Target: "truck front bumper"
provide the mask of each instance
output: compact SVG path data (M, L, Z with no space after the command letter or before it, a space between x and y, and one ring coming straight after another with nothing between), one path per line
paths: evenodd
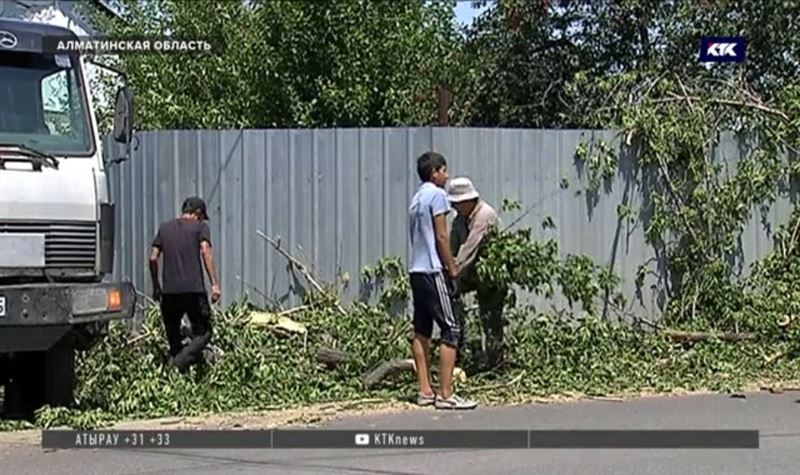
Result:
M131 318L134 313L136 302L136 294L133 285L128 282L116 283L64 284L55 283L0 286L0 352L35 351L46 349L54 344L75 325L88 323Z

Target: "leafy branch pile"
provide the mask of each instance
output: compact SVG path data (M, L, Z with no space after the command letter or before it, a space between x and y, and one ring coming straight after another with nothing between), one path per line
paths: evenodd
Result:
M185 376L166 366L166 344L157 310L151 308L137 337L121 325L113 325L107 338L79 360L78 408L42 408L32 423L1 423L4 429L63 426L88 428L106 425L120 419L199 415L212 412L275 409L294 405L380 396L394 398L413 394L415 382L411 372L389 378L376 388L366 389L362 375L382 362L408 357L408 320L391 316L391 309L409 298L404 268L399 259L386 259L363 271L366 280L374 281L374 303L355 302L348 306L344 318L335 299L325 292L310 293L304 305L292 311L264 313L244 303L215 316L214 357ZM586 312L581 320L541 313L524 306L509 306L507 319L514 322L507 331L508 364L501 370L479 374L471 373L459 389L487 402L525 401L540 396L580 394L593 395L702 389L734 390L754 381L787 381L800 369L800 365L788 358L771 363L770 356L783 348L777 343L707 341L696 344L679 343L661 333L647 333L600 318L591 301L615 291L615 278L584 256L570 256L560 262L553 242L540 243L530 238L529 230L495 232L484 251L479 272L487 279L515 281L518 288L551 295L556 285ZM336 365L322 364L317 356L323 350L334 350L346 356ZM289 314L302 331L278 331L280 316ZM468 336L478 338L475 311L468 316Z
M766 215L783 190L794 188L800 175L800 88L796 84L797 21L797 1L785 2L784 8L767 8L763 2L688 2L666 9L663 2L622 1L532 2L525 0L496 1L464 33L454 30L452 2L268 2L252 5L164 0L141 6L129 1L129 21L99 20L101 30L123 36L175 34L212 39L222 50L212 55L181 56L133 55L118 58L138 95L142 129L429 125L445 114L457 126L619 129L619 146L600 141L579 145L574 156L587 167L589 191L598 199L602 187L621 177L634 183L643 206L619 203L621 218L641 222L656 258L639 269L637 286L657 285L666 295L662 319L647 326L620 324L608 314L626 315L630 296L619 291L619 277L584 255L560 256L555 240L537 241L530 229L495 230L482 252L478 273L486 286L512 289L507 303L506 366L482 374L471 362L481 326L474 308L467 317L466 384L458 389L486 401L522 401L537 396L577 393L596 395L687 389L735 390L753 383L787 382L798 374L797 343L800 339L800 210L776 226L774 250L748 270L739 245L746 225ZM330 286L312 285L309 302L289 315L304 331L276 331L277 313L265 327L253 308L243 303L216 317L214 344L220 350L208 365L181 376L165 366L166 345L157 312L150 310L141 336L133 337L121 325L79 362L78 409L42 409L33 424L90 427L122 418L191 415L209 412L268 408L365 396L414 394L412 373L387 378L377 388L366 389L362 376L377 364L409 357L407 316L408 284L401 261L387 258L362 273L374 283L371 303L354 303L343 310ZM748 38L747 61L740 65L699 65L696 39L710 31L728 32ZM719 145L726 134L739 138L743 151L735 166L718 158ZM551 302L563 297L566 307L555 312L518 304L521 291ZM320 361L319 354L342 356L336 363ZM633 157L629 168L621 169L623 157ZM214 70L215 81L199 80Z
M744 278L737 272L742 260L737 243L754 210L765 209L776 200L778 190L796 179L798 167L790 152L799 148L800 90L786 89L781 109L744 93L732 84L711 88L705 80L686 84L680 78L667 76L641 84L624 75L610 82L584 86L607 88L609 105L597 108L598 120L620 127L623 147L636 150L635 179L645 199L639 211L623 204L628 218L643 220L648 241L667 265L659 269L641 268L642 279L654 274L670 295L662 319L651 332L604 317L627 306L616 275L585 256L571 254L561 259L555 240L536 241L530 229L494 230L482 251L478 274L486 285L513 288L507 307L507 364L500 370L477 374L467 360L469 379L460 389L486 401L525 401L537 396L577 393L593 395L687 389L735 390L755 382L786 382L798 374L800 363L792 357L800 331L796 316L800 306L800 210L775 232L776 248ZM380 387L366 389L362 376L381 362L408 358L408 321L400 316L409 297L404 265L397 259L385 259L362 272L377 293L370 303L356 302L343 310L334 292L316 282L305 305L290 314L306 331L282 333L254 322L255 309L243 303L216 317L214 344L222 351L206 366L193 369L189 375L180 375L165 366L165 344L157 311L149 311L142 336L133 337L121 326L113 326L109 337L79 361L78 409L42 409L33 424L92 427L123 418L194 415L209 412L278 408L290 405L382 395L388 398L414 392L412 372L386 379ZM597 190L601 182L614 179L618 165L609 144L579 147L578 158L589 161L589 187ZM711 158L722 132L736 131L748 147L733 172ZM559 295L566 299L569 308L556 313L517 304L519 290L549 299ZM478 314L472 309L468 317L468 338L479 338ZM345 355L338 364L322 363L317 356L324 349ZM754 338L728 342L713 332L753 333ZM668 328L710 332L698 339L664 331ZM613 90L641 91L641 96L623 95L614 97ZM1 427L16 428L24 426L14 422Z

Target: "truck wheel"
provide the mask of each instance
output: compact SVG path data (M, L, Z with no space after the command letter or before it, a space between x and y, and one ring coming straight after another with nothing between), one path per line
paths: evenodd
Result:
M75 356L73 346L70 338L63 338L56 345L46 352L16 353L10 364L10 380L5 387L3 410L3 417L9 419L31 419L37 409L47 404L53 407L62 406L70 407L74 402L75 376Z
M26 352L13 354L9 360L9 380L5 386L3 412L3 417L7 419L30 419L36 409L42 405L43 383L41 370L44 352Z
M69 407L74 404L74 393L76 385L76 366L75 349L71 339L64 337L57 344L45 353L44 360L44 403L54 407L60 406Z
M7 355L0 354L0 386L4 386L8 381L9 375L8 371L9 365L9 361Z

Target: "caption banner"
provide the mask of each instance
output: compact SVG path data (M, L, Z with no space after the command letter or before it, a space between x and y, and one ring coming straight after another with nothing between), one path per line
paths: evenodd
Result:
M210 42L204 39L188 38L84 38L49 36L42 39L42 47L45 52L52 54L87 53L130 54L157 53L203 53L220 52Z
M215 430L121 431L110 430L88 431L62 430L46 430L42 432L42 447L48 449L142 449L172 448L191 449L305 449L356 448L503 449L753 449L759 448L759 430L666 430L662 431L604 430L426 430L418 431L315 430Z

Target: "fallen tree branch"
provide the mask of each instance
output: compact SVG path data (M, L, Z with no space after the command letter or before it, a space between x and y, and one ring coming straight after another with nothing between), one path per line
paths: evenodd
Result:
M312 276L308 267L281 247L281 243L259 231L257 231L257 234L269 243L282 255L303 274L306 279L313 288L320 293L325 293L323 288Z
M329 295L319 282L313 277L307 266L294 257L281 247L280 242L279 242L260 231L257 231L257 234L268 242L296 268L301 272L306 280L313 288L317 292L324 295ZM336 305L337 309L342 315L346 315L346 312L337 301Z
M386 378L394 374L407 371L416 371L416 366L413 359L399 359L399 358L383 362L377 365L362 376L362 382L367 389L373 388ZM453 370L453 382L458 381L465 384L467 380L467 376L462 368L456 366ZM429 367L430 373L438 373L438 367Z
M241 276L237 275L234 277L241 282L246 286L254 291L265 300L269 302L277 307L282 309L280 302L279 302L265 294L265 293L256 287L245 280Z
M308 263L307 267L309 274L316 280L314 281L320 282L324 280L322 277L320 277L321 272L317 265L309 254L299 243L296 247L299 258L303 260Z
M667 165L664 161L662 156L658 157L659 168L664 179L667 185L668 192L681 208L676 212L681 219L687 232L688 232L697 244L702 242L696 233L692 224L681 211L688 208L680 196L676 187L669 174ZM704 245L702 252L705 258L710 261L712 258L708 253Z
M415 371L415 364L413 359L394 359L380 364L363 376L362 381L367 389L371 389L388 376L399 372L410 371Z
M765 361L765 365L769 365L782 358L786 356L792 351L788 350L785 350L787 351L782 351L775 354L766 358Z
M146 300L146 302L150 304L152 306L158 307L159 303L154 300L149 296L137 290L135 293L140 297L141 297Z
M796 386L789 386L785 387L777 386L772 386L770 387L762 387L761 390L765 390L771 393L776 394L780 394L786 392L796 392L800 391L800 387Z
M287 317L279 317L270 327L272 331L284 335L298 334L307 335L308 331L306 326Z
M139 341L140 341L147 338L153 334L149 331L149 330L129 340L127 340L124 346L125 347L133 345Z
M690 108L694 108L694 105L685 86L681 80L679 75L675 74L675 77L684 95L686 101L689 107Z
M300 306L278 312L276 315L278 317L287 316L296 313L304 311L310 308L309 307L308 305L302 305Z
M793 254L796 242L797 234L800 229L800 220L798 220L792 232L788 248L785 248L783 254L784 259L788 258Z
M757 334L751 333L712 332L694 332L674 330L667 329L662 331L663 334L674 340L682 342L697 342L715 339L732 342L749 340L753 340L757 338Z
M325 364L328 369L333 369L342 363L348 361L351 357L350 355L343 351L331 348L324 347L319 349L316 355L316 360L321 363Z

